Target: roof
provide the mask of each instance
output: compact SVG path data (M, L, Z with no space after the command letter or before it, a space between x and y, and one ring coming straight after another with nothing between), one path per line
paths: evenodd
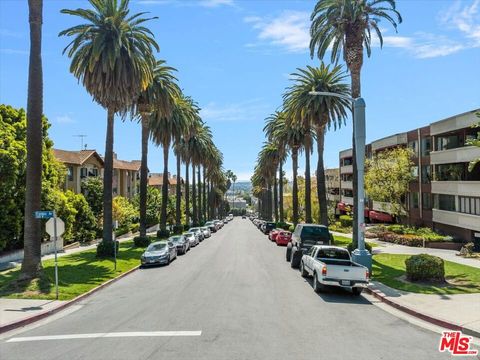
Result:
M148 180L148 185L153 186L162 186L163 184L163 175L161 174L151 174Z
M129 161L114 159L113 162L113 167L114 169L118 169L134 171L139 171L141 166L141 161L137 160Z
M100 156L95 150L89 150L71 151L67 150L53 149L53 152L56 159L61 162L64 163L79 165L83 165L89 158L93 156L103 165L104 163L103 159Z

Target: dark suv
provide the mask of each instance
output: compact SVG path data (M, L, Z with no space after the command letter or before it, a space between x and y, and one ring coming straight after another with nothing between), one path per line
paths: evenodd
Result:
M271 231L276 228L276 223L272 222L266 222L262 228L262 232L263 230L264 234L267 234L267 236L270 232Z
M315 245L333 245L333 237L326 226L314 224L298 224L293 233L291 242L287 245L286 256L286 260L291 262L291 268L298 268L303 254Z

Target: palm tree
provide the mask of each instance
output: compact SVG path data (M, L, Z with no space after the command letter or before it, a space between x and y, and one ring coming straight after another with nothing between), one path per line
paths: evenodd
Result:
M383 44L383 39L379 25L379 22L383 19L392 24L395 30L402 21L401 15L396 9L396 0L319 0L316 5L311 15L311 29L310 54L313 59L315 52L319 59L324 59L328 49L331 53L331 62L337 62L342 54L351 76L351 97L356 98L361 97L361 70L363 63L363 54L365 46L368 58L371 54L371 33L375 32L382 48ZM352 135L353 157L353 188L355 193L357 185L355 140ZM354 242L356 242L357 226L357 211L355 211L353 225ZM358 198L354 195L354 208L358 210Z
M41 53L42 37L42 18L43 4L42 0L29 0L30 48L29 65L27 111L27 141L26 145L27 153L24 229L24 257L21 270L23 279L35 278L41 270L41 220L34 218L34 212L41 210L42 174L42 125L43 103L43 78Z
M277 145L271 142L265 143L260 152L257 160L259 175L265 179L267 191L267 218L271 221L273 211L272 207L271 188L275 184L276 174L276 170L278 166L280 159L280 154Z
M314 67L308 66L304 69L298 68L296 73L292 74L294 84L288 88L284 96L284 105L289 119L294 122L299 124L307 129L314 129L317 145L318 160L316 173L317 181L317 193L320 211L318 220L320 224L328 225L328 218L326 192L323 156L325 131L333 125L334 129L339 128L345 121L350 104L347 100L341 98L328 96L312 96L309 94L312 90L324 92L329 92L338 94L342 96L348 96L350 90L348 86L344 81L346 76L340 65L335 66L332 68L321 63L320 67Z
M168 163L170 146L174 140L180 138L187 130L190 124L191 118L184 115L190 104L181 96L179 96L174 98L174 104L172 114L170 117L164 117L162 113L156 110L152 115L151 128L152 138L157 145L161 145L163 149L164 168L163 171L162 196L162 203L160 217L160 230L166 230L168 197L169 193L168 184Z
M148 122L156 120L150 116L155 110L159 113L161 117L167 117L171 116L174 103L174 98L179 96L180 91L175 82L177 80L172 74L176 69L164 65L165 61L159 60L156 64L152 83L142 92L133 107L133 115L140 114L142 132L141 143L142 150L140 174L140 197L139 201L140 213L140 236L145 237L147 224L146 223L147 194L148 172L148 143L150 136L150 127L154 126Z
M59 36L73 36L74 38L64 50L72 60L70 70L92 96L94 100L107 110L107 127L104 166L103 241L112 242L112 187L113 165L114 119L116 113L125 112L137 99L153 80L153 71L155 64L153 49L159 50L151 31L143 25L149 19L140 17L145 13L129 15L128 0L124 0L119 3L115 0L88 0L94 9L79 9L75 10L63 9L62 13L77 16L87 21L87 23L75 26L60 32Z

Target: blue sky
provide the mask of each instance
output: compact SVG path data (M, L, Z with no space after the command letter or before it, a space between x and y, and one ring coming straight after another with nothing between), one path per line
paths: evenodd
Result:
M308 53L309 15L316 1L232 0L131 0L131 12L148 11L159 18L149 23L161 48L158 58L164 59L177 69L181 87L200 104L203 118L212 129L215 142L224 154L225 168L233 170L242 181L251 177L256 157L264 139L262 131L264 119L280 105L282 93L291 81L288 76L298 67L319 64L319 59L311 60ZM367 103L367 141L418 127L453 115L480 107L480 0L414 0L397 0L397 6L404 19L397 33L386 23L381 23L385 39L384 49L375 47L371 58L365 60L362 75L362 91ZM89 6L87 1L44 0L43 54L44 76L44 111L52 124L50 134L57 148L75 150L80 149L80 140L73 135L85 134L88 147L104 153L106 112L94 102L84 89L69 72L69 59L61 54L68 40L57 36L61 30L78 23L78 19L58 12L63 7L73 8ZM29 37L27 1L1 0L0 5L0 102L19 107L26 107ZM114 149L120 159L131 160L140 158L140 126L136 123L116 121ZM340 131L329 133L326 138L325 161L328 167L338 167L338 150L350 147L351 119ZM154 172L162 172L162 150L150 145L149 168ZM170 171L174 170L174 160L171 156ZM299 172L303 172L304 166L301 160ZM311 163L317 163L314 155ZM290 170L290 161L285 167Z

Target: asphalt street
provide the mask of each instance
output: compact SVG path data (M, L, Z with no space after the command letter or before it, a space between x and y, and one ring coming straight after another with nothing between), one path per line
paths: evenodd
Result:
M334 291L320 295L315 294L310 282L302 278L297 270L292 270L285 260L285 249L268 241L249 220L237 218L217 233L168 266L139 270L84 300L76 311L66 313L55 320L0 340L0 359L70 360L81 359L243 359L296 359L365 359L426 360L451 358L448 354L438 352L439 334L417 327L382 310L363 297L355 297L344 291ZM17 337L56 336L61 337L42 341L11 342ZM177 336L183 333L165 333L173 336L155 336L153 332L195 332L193 336Z

